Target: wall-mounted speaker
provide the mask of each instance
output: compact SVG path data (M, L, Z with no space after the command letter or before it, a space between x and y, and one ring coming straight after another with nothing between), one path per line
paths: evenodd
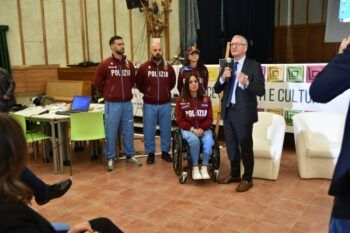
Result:
M137 8L141 7L141 5L140 0L126 0L128 10L129 9Z

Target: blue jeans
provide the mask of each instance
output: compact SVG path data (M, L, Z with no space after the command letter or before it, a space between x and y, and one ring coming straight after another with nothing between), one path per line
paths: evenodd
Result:
M0 112L7 112L8 110L8 104L7 103L0 100Z
M349 232L350 228L350 219L349 219L331 218L329 226L329 232L332 233L345 233Z
M113 159L116 155L116 148L118 132L120 125L122 137L124 150L127 157L131 157L135 155L134 142L134 126L133 107L131 101L125 102L113 102L105 101L105 125L107 145L106 146L106 160Z
M48 190L50 186L45 183L39 178L30 170L26 167L22 170L22 172L20 176L21 180L31 189L34 195L36 200L40 202L47 201L45 200L50 200L50 196L49 195Z
M70 228L68 224L56 222L51 222L52 227L54 228L57 233L64 233L68 232L69 228Z
M214 144L214 141L212 132L210 129L205 131L203 135L200 137L196 136L193 132L185 130L181 130L182 137L186 140L189 145L190 149L191 158L192 162L192 166L198 166L198 162L200 155L200 147L202 142L202 165L207 166L208 166L209 162L209 159L212 152L212 148Z
M159 123L161 142L161 152L169 152L170 148L171 134L171 102L163 104L144 104L143 115L143 122L144 140L145 150L146 154L155 153L155 145L156 127L157 123Z

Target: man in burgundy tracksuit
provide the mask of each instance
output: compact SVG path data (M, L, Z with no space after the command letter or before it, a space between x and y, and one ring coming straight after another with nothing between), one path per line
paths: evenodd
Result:
M122 37L118 36L113 36L109 42L112 52L112 56L102 61L98 67L92 84L102 93L105 100L105 124L107 143L106 150L107 170L111 172L114 168L114 159L116 155L116 145L119 126L121 127L124 148L127 159L126 158L126 163L139 166L143 165L134 157L135 153L134 144L134 127L133 108L131 100L133 96L131 91L135 81L135 69L132 63L123 55L125 51Z
M136 84L138 88L143 94L144 107L143 112L143 118L145 151L148 155L147 160L147 164L153 164L155 159L155 143L156 125L159 123L160 134L161 138L161 143L162 159L168 162L173 161L169 155L171 136L171 114L172 110L171 103L171 91L174 87L176 83L176 77L175 72L171 65L165 62L162 56L162 49L160 43L154 43L151 48L151 60L142 64L139 69L136 76Z

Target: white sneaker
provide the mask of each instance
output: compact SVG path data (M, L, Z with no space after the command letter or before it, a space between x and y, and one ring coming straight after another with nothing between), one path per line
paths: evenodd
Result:
M202 176L199 170L199 167L198 166L194 166L192 170L192 179L194 180L198 180L202 179Z
M203 166L202 165L201 170L202 179L210 179L210 177L207 170L207 166Z
M138 166L142 166L142 163L137 160L134 156L131 157L126 159L126 163L129 164Z
M107 162L107 171L109 172L114 170L114 160L113 159L109 159Z

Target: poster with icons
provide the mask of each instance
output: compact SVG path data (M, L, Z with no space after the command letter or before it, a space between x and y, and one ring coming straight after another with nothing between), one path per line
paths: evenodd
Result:
M289 132L293 132L293 116L298 113L310 111L322 111L335 112L346 115L350 97L350 89L328 103L324 104L316 103L312 101L309 95L309 88L318 73L321 72L326 64L322 63L318 64L262 64L262 69L265 80L265 95L262 97L257 97L258 101L258 111L272 112L283 116L287 124L286 131ZM209 76L207 95L211 98L213 106L213 116L215 117L219 106L220 96L216 94L213 88L218 76L220 65L207 65ZM142 116L142 95L135 88L133 101L134 105L134 115ZM173 101L178 95L177 88L175 87L172 91ZM174 66L175 72L178 73L181 66Z

